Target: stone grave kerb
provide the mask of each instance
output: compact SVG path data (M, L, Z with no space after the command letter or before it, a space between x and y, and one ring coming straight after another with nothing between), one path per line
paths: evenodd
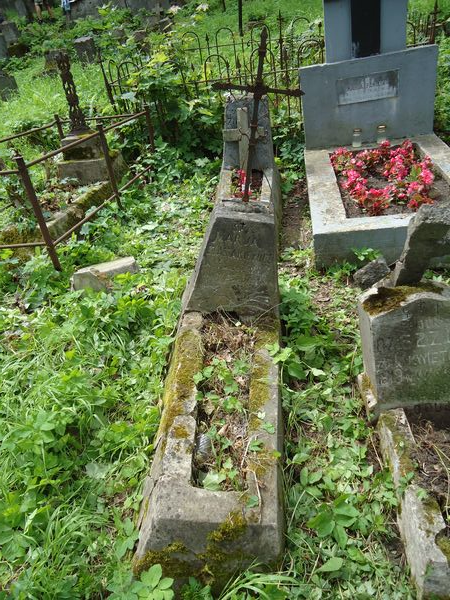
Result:
M383 53L404 50L406 46L408 0L324 0L323 4L324 14L326 57L326 62L331 63Z

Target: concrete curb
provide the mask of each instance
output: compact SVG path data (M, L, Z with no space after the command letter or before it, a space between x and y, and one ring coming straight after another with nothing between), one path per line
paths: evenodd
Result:
M417 589L418 600L450 600L450 549L439 542L439 536L445 532L446 524L436 501L429 497L421 497L420 488L412 482L402 491L402 482L404 477L415 470L412 452L416 446L404 409L399 408L384 412L379 416L378 427L381 450L384 461L389 466L399 498L398 524L411 574Z
M337 262L347 261L354 262L355 258L351 248L371 248L379 250L389 264L395 262L401 254L406 238L408 224L414 213L373 217L347 218L344 209L338 184L329 156L335 148L320 150L305 150L305 165L313 232L314 248L317 267L325 267ZM410 138L422 155L430 155L434 165L444 179L450 183L450 148L433 133ZM404 140L392 140L393 145Z

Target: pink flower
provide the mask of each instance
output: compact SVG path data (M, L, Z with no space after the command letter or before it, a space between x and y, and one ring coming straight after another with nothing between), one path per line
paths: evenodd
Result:
M429 156L423 157L421 161L416 157L413 143L409 140L405 140L400 147L392 148L388 141L384 142L377 148L363 150L355 154L344 148L339 148L330 156L335 172L342 175L342 181L341 185L355 201L371 215L380 215L392 202L407 203L408 207L415 211L421 204L434 202L427 194L434 181L433 166ZM384 188L367 188L368 176L380 176L380 172L389 183Z
M421 184L417 181L413 181L408 185L407 192L408 196L413 196L413 195L421 192L423 188L422 184Z
M420 175L420 178L424 184L430 186L434 181L434 176L432 172L427 168L422 168L422 171Z

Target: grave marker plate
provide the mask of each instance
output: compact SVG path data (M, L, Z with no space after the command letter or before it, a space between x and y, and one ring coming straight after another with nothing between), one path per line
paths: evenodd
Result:
M336 87L338 98L338 105L344 105L353 104L398 96L398 70L374 73L364 76L352 77L344 79L338 79L336 82Z

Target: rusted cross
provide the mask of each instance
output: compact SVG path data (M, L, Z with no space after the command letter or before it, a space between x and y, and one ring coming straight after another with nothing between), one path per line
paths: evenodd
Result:
M71 72L69 56L66 52L60 51L57 56L56 60L69 109L69 117L71 124L71 135L78 135L91 131L87 125L86 120L80 105L74 80Z
M245 203L249 201L249 191L252 173L252 164L256 146L258 127L258 117L259 105L262 97L268 93L274 93L282 95L298 97L305 93L299 89L295 90L273 88L265 85L263 78L264 62L267 52L267 42L268 32L265 26L261 32L260 43L258 49L258 62L256 78L253 85L244 85L234 84L230 82L218 82L212 85L214 89L223 90L236 90L253 94L253 107L252 116L250 124L250 133L248 147L248 156L247 160L245 186L242 199Z

